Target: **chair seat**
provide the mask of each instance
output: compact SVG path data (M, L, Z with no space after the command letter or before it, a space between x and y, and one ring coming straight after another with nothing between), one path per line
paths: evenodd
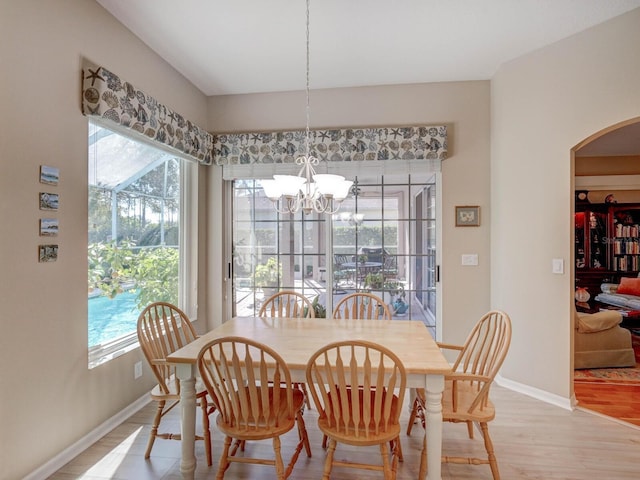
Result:
M363 389L358 389L358 409L360 413L358 421L358 430L354 427L353 423L346 425L342 422L336 425L335 420L329 415L318 419L318 426L321 431L328 436L333 438L339 442L352 445L377 445L397 438L400 432L400 424L391 424L385 429L381 419L377 426L373 417L369 423L369 434L366 438L362 432L364 429L363 420L364 402ZM395 418L398 411L398 397L393 395L390 411L390 417ZM327 413L332 410L331 406L334 404L336 395L329 394L327 400ZM353 396L353 390L349 389L347 393L348 397L346 401L351 405L354 405ZM376 391L370 391L371 404L375 406L375 401ZM338 402L342 403L338 392L337 398ZM386 396L386 392L382 393L383 398L381 404ZM353 415L355 408L352 408Z
M266 419L262 418L249 427L238 427L235 422L229 419L224 419L220 413L217 418L217 425L220 431L226 435L233 438L245 440L259 440L271 438L284 434L293 428L296 418L289 416L289 412L287 400L287 388L275 388L270 385L268 395L269 403L273 405L275 392L278 389L280 395L277 410L271 412L277 417ZM292 389L293 395L293 407L295 411L302 409L305 401L304 393L300 390L296 389ZM256 410L262 410L262 400L259 395L257 399L260 408ZM253 406L249 405L246 410L254 410Z
M443 420L455 420L481 422L487 422L495 419L495 409L493 403L487 398L481 407L477 407L469 414L469 410L478 396L478 390L475 386L469 385L469 382L458 382L457 391L457 407L455 412L453 406L453 398L452 391L447 388L443 394Z
M467 382L458 381L457 390L456 410L454 412L453 399L453 383L450 379L445 382L445 389L443 393L442 407L443 421L460 421L487 422L495 419L495 407L489 398L481 407L476 407L472 413L468 413L471 406L478 396L478 391L476 387L471 385ZM426 402L424 389L418 389L417 393L424 408Z

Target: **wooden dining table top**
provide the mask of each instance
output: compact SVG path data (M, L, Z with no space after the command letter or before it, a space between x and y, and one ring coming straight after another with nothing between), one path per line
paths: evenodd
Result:
M380 344L390 349L400 358L408 375L445 374L451 371L451 367L443 355L423 322L406 320L374 320L307 318L303 319L247 317L235 317L201 336L189 344L170 355L167 360L173 364L196 363L199 352L205 344L214 339L227 336L237 336L249 338L269 346L281 355L290 369L303 370L312 354L328 343L346 340L366 340Z

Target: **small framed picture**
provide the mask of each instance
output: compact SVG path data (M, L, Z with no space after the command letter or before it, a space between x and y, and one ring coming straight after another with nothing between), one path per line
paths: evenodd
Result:
M40 236L57 236L58 234L59 226L58 219L50 218L41 218L40 221Z
M59 179L59 168L44 165L40 165L40 183L51 185L58 185Z
M456 222L456 226L480 226L480 206L455 206Z
M58 254L58 245L39 245L39 262L53 262L57 260Z
M39 202L40 210L58 210L59 202L59 196L58 194L43 192L39 192Z

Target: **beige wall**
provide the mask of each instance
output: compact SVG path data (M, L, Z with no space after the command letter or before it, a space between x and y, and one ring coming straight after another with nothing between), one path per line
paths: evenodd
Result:
M573 297L572 239L573 169L570 150L582 140L611 125L640 115L640 56L636 53L640 40L640 8L627 14L502 66L492 81L491 132L492 157L491 200L492 205L491 232L492 267L491 278L491 306L509 311L514 325L513 343L502 372L503 377L567 398L571 395L571 312ZM564 258L565 275L551 274L551 258Z
M462 342L475 322L489 307L489 229L491 214L489 202L489 124L489 82L479 81L395 86L319 90L311 92L311 128L410 125L447 125L449 134L449 157L442 164L442 285L443 339ZM209 127L216 132L263 131L305 128L305 99L304 92L278 93L213 97L209 99ZM482 224L479 228L455 228L454 205L480 205ZM213 196L208 202L208 211L215 226L219 225L221 199L216 192L220 191L219 172L210 171L209 194ZM478 253L479 267L461 267L462 253ZM214 266L210 271L212 284L219 280L218 273L224 271L222 266ZM209 311L208 318L221 318L222 312ZM210 234L219 234L219 229L211 227ZM216 250L210 259L218 257L220 253ZM212 288L212 296L222 289ZM218 302L212 302L208 305L213 309ZM216 249L216 242L209 242Z
M152 385L151 373L146 369L141 381L133 381L133 363L143 358L138 349L91 371L87 367L87 121L80 111L80 69L82 55L106 66L196 123L206 126L206 103L203 95L92 0L22 0L0 2L0 220L2 231L0 238L0 295L2 307L0 343L0 422L3 440L0 450L0 478L13 480L24 477L146 393ZM44 242L38 235L38 192L45 190L38 180L40 164L60 167L60 186L50 189L60 194L60 210L54 215L59 218L60 234L55 240L60 246L58 262L46 264L37 263L37 245Z
M87 120L79 113L80 56L102 63L184 115L214 131L273 130L304 127L303 93L245 96L206 98L91 0L24 0L0 2L0 167L0 259L3 314L0 341L0 423L4 440L0 453L1 479L22 478L147 392L152 382L146 370L142 381L132 381L133 363L142 357L137 350L91 371L87 370L86 319ZM448 124L450 133L450 157L442 166L442 262L444 339L459 342L482 313L491 306L509 311L514 321L514 341L503 372L504 377L567 398L570 394L570 313L573 278L570 272L571 244L572 169L569 150L583 139L609 125L640 114L640 58L636 53L640 38L640 10L503 66L491 83L477 82L329 90L312 93L312 127L420 124ZM219 168L210 168L199 184L208 189L200 218L207 223L208 249L201 248L198 255L210 274L199 278L201 312L206 301L209 325L221 321L222 276L222 194ZM57 263L37 264L39 169L41 163L60 167L60 257ZM454 228L454 205L481 205L482 227ZM479 267L460 267L461 253L479 253ZM551 275L551 258L564 258L567 274Z

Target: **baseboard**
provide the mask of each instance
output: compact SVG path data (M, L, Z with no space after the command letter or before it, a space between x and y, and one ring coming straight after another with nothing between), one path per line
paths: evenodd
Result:
M495 379L496 383L501 386L553 405L569 410L573 410L575 405L575 398L571 399L563 397L517 382L505 378L497 375Z
M66 464L87 449L87 446L93 444L121 424L151 401L148 392L144 395L90 432L79 440L61 452L53 458L25 477L23 480L40 480L51 476Z

